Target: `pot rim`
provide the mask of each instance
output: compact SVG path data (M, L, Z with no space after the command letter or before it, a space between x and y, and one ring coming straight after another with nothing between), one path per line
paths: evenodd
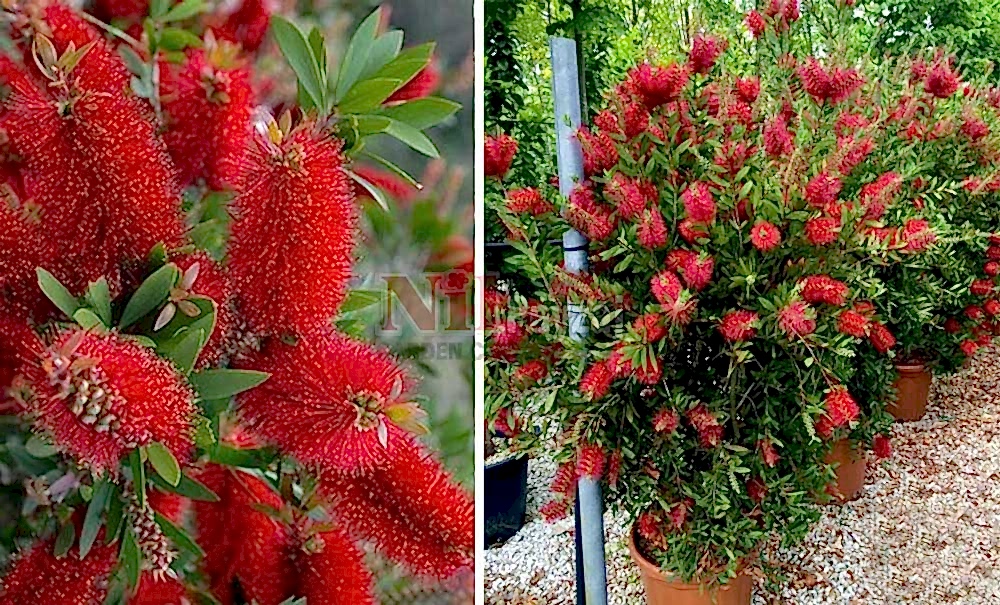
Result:
M629 533L629 549L631 557L643 574L664 582L671 584L673 589L688 591L700 591L709 585L701 583L688 583L674 579L644 556L638 549L635 542L635 527L634 523ZM741 578L749 578L741 572L725 584L717 584L711 585L711 590L726 592L733 589L733 584Z
M894 364L898 372L907 373L922 373L928 370L925 364L921 362L905 362Z

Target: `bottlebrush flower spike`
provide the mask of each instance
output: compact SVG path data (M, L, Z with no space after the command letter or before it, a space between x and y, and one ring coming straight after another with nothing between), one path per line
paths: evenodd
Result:
M587 370L582 377L579 384L579 391L588 398L595 401L604 397L608 392L616 374L615 369L611 367L608 363L602 361L592 364Z
M376 600L373 593L374 586L373 577L365 565L363 554L344 530L337 528L310 536L296 556L295 563L298 587L295 591L295 596L304 597L307 603L321 603L331 605L376 605Z
M804 191L804 195L807 202L818 209L823 210L835 202L842 189L842 184L840 180L826 172L821 172L812 178L808 183Z
M846 302L850 290L846 284L827 275L812 275L804 278L800 281L802 297L807 302L813 304L828 304L834 306L843 306Z
M746 310L738 310L727 314L721 319L717 329L726 341L732 342L747 341L751 339L755 336L757 331L756 327L759 321L759 317L757 313Z
M676 411L669 408L662 408L653 415L653 427L655 431L663 435L668 436L674 433L679 425L680 418Z
M619 153L614 141L607 133L599 131L594 134L587 126L581 126L577 133L577 137L580 142L583 154L584 166L584 173L589 176L597 176L615 167L619 160Z
M680 279L673 271L666 270L659 273L652 279L651 286L652 292L654 296L661 305L667 306L671 306L678 300L683 289Z
M760 450L762 462L769 468L774 468L780 460L780 456L777 452L773 444L770 439L763 439L758 442L758 449Z
M64 333L22 369L29 391L22 403L36 428L49 434L58 448L95 472L116 471L120 461L130 450L156 441L165 445L181 463L190 459L192 451L192 424L196 412L193 392L170 362L156 356L151 350L113 334L101 335L74 329Z
M886 353L896 345L896 339L889 329L879 322L872 322L870 328L869 337L875 349L882 354Z
M261 46L268 30L270 17L272 11L267 0L243 0L235 10L226 15L218 15L225 19L220 25L212 28L218 38L240 44L247 52L254 52Z
M326 326L335 315L346 295L346 286L351 274L357 213L351 184L343 169L342 143L307 121L286 135L274 128L266 135L255 134L248 157L248 168L241 193L232 201L240 216L233 224L229 248L229 265L239 311L253 330L271 334L306 334Z
M710 223L714 221L716 214L716 204L708 185L702 182L695 182L690 185L681 196L687 216L693 221L701 223Z
M752 245L757 249L763 252L767 252L776 248L781 243L781 233L779 229L768 221L760 220L751 229L750 236Z
M633 329L637 332L644 342L651 343L659 341L667 334L667 330L664 325L662 316L655 313L650 313L639 316L633 323Z
M677 99L683 89L687 85L689 76L687 67L673 63L667 66L654 66L648 63L643 63L629 73L626 83L626 88L634 93L643 104L649 109L653 109Z
M553 205L543 198L540 192L534 188L525 188L523 189L513 189L508 192L506 198L506 208L511 212L517 214L525 213L537 216L553 211L554 209Z
M429 64L421 70L402 87L391 95L385 102L387 104L399 103L411 100L423 98L431 95L438 89L441 83L441 75L435 59L432 58Z
M954 94L958 89L960 79L958 74L950 68L950 61L946 59L941 59L930 70L924 83L924 90L933 96L939 98L947 98Z
M37 60L46 69L43 77L37 80L5 56L0 58L0 82L9 88L0 125L7 135L10 151L19 157L26 197L37 205L59 266L51 270L74 294L82 293L88 283L104 275L116 294L130 277L125 266L144 259L159 241L170 247L180 245L185 228L180 213L180 196L171 162L142 101L129 91L130 74L122 61L100 34L63 5L45 7L43 19L51 32L55 52L65 56L71 43L75 49L88 49L74 66L64 68L42 56Z
M575 228L585 234L590 240L601 241L606 240L613 234L616 227L616 219L613 215L611 208L598 202L591 188L581 184L572 191L569 198L569 204L566 210L566 220Z
M804 336L812 333L816 330L815 311L803 301L793 301L778 311L778 325L789 337L800 336Z
M868 334L870 324L870 320L864 315L854 310L844 310L838 317L838 332L859 338L865 338Z
M627 220L633 220L643 215L647 205L647 198L639 181L627 177L621 174L616 174L605 188L604 192L607 199L617 207L619 216Z
M737 78L735 82L736 91L739 98L744 102L751 105L755 103L760 93L761 87L760 79L756 77L749 77L745 78Z
M857 419L860 414L860 409L857 403L849 393L846 388L841 385L830 390L826 395L824 400L824 404L827 416L834 427L839 427L844 426Z
M576 474L577 478L586 478L598 480L603 476L606 462L606 453L602 447L594 444L582 444L578 449L576 467Z
M6 402L8 397L7 392L15 376L24 364L37 357L38 353L43 347L43 343L25 320L6 313L0 313L0 405Z
M140 579L136 594L128 600L128 605L184 605L195 601L189 597L187 589L180 581L170 578L158 579L149 573L144 573Z
M805 236L809 243L815 246L823 246L832 243L837 240L840 229L840 220L832 217L816 217L807 220L804 227Z
M725 50L727 46L726 41L713 36L698 34L692 41L692 46L689 54L688 65L693 73L707 74L715 64L718 58Z
M62 605L90 605L103 602L107 594L107 581L117 562L118 556L118 545L104 545L103 530L88 555L81 561L78 549L73 548L64 556L56 557L54 553L55 538L39 542L29 547L15 558L7 574L0 582L0 605L22 605L26 603L58 603Z
M752 10L747 13L744 22L754 38L760 38L766 30L767 24L763 16L757 10Z
M698 404L696 407L688 411L687 416L689 421L695 428L698 434L700 444L706 448L713 448L719 445L724 433L724 428L719 423L715 415L703 404Z
M39 220L33 217L27 208L14 209L9 206L9 200L0 200L0 302L0 306L5 306L8 313L14 313L12 302L19 307L17 315L25 317L30 315L38 319L44 319L45 311L52 309L52 305L37 286L36 267L53 267L55 258L54 247L48 236L40 227Z
M346 525L352 534L373 542L381 553L402 564L416 575L444 579L471 572L475 544L474 517L474 502L470 494L451 480L438 461L418 447L409 447L388 466L363 477L352 477L342 473L326 473L320 477L320 490L331 500L333 516Z
M786 120L782 116L778 115L768 120L764 127L763 134L764 147L768 155L773 158L779 158L789 154L794 150L794 137L788 129L788 125Z
M509 171L514 158L518 150L518 142L506 133L497 137L487 136L484 145L484 175L502 180Z
M268 340L260 351L238 361L239 367L270 372L271 376L265 383L238 396L237 404L251 430L309 467L362 475L387 464L417 446L411 433L424 434L424 413L413 401L415 382L389 353L332 331L300 339L296 344L287 344L277 339Z
M248 67L238 55L238 49L227 42L217 42L208 35L204 49L189 49L183 64L161 63L161 94L167 127L163 136L169 152L178 169L181 185L187 185L202 177L211 189L220 190L235 187L243 168L243 163L252 134L251 111L255 104Z
M891 457L892 451L891 441L889 437L880 434L874 436L873 440L872 449L878 459L885 459Z
M667 244L667 240L668 232L662 214L658 208L654 208L646 211L642 221L637 232L637 239L641 245L651 250L661 248Z

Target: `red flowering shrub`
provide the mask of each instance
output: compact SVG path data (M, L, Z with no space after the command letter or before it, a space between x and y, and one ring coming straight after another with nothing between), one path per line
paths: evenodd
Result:
M100 29L64 5L12 6L5 9L15 50L0 56L0 169L5 199L0 207L0 405L8 417L10 443L25 450L13 485L25 484L23 519L4 536L4 547L27 543L0 580L0 604L35 603L174 605L208 599L221 605L290 603L375 604L375 581L365 561L364 542L425 580L445 580L472 573L474 539L472 499L418 437L425 433L416 373L387 352L338 330L364 331L338 315L345 300L358 312L370 295L349 291L359 211L356 186L381 200L381 190L351 168L371 129L357 127L359 116L387 112L412 136L456 111L447 100L411 105L437 87L430 46L349 58L329 75L319 29L308 35L309 64L300 61L305 34L258 2L246 0L230 14L197 18L199 3L100 3L95 12L108 18L137 19L152 10L142 43L114 28ZM298 80L300 97L277 119L255 104L253 57L244 53L261 45L269 23ZM452 269L471 264L471 250L450 239L429 248L427 264ZM396 48L402 32L383 32L378 10L363 23L353 44ZM455 272L441 288L467 289L467 274ZM383 96L358 95L376 77ZM421 134L416 149L434 156L433 144ZM191 32L164 24L189 21Z

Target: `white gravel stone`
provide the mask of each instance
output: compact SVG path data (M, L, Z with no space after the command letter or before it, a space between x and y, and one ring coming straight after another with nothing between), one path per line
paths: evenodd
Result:
M786 579L775 591L758 586L753 605L882 605L905 603L920 605L997 605L1000 601L1000 379L999 348L982 351L968 369L933 383L927 416L917 422L894 425L892 458L884 463L869 463L869 476L861 498L845 505L821 507L822 517L803 543L791 550L771 549L771 558L779 564ZM523 530L506 543L487 550L485 557L486 603L510 605L575 605L573 518L548 525L537 516L556 466L549 461L535 459L530 462L528 520ZM613 605L642 604L642 589L627 550L625 521L610 514L606 514L609 602Z

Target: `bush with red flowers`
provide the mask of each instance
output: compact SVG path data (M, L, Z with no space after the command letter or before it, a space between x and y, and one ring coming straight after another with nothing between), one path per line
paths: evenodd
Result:
M359 219L357 189L383 200L377 174L354 163L370 135L387 134L432 157L438 152L423 130L452 116L458 106L428 95L433 44L400 49L402 31L384 31L381 10L361 22L344 61L328 61L323 35L267 13L262 3L246 3L220 25L201 2L153 2L148 6L100 5L106 17L149 14L140 40L59 3L10 3L4 10L16 48L0 57L3 202L0 206L0 398L5 416L4 475L25 486L20 517L3 535L21 550L0 577L0 603L57 602L70 605L201 602L276 605L303 598L310 603L375 603L375 581L361 544L370 544L418 578L443 582L470 575L474 544L472 499L418 437L426 432L416 372L385 349L338 331L337 317L375 303L369 293L350 289ZM269 29L298 78L299 100L276 118L255 100L251 54ZM468 265L465 247L439 242L441 268Z
M607 98L607 108L579 132L586 174L567 199L518 192L500 212L517 253L506 261L535 282L534 289L487 292L487 412L506 423L539 428L518 433L521 447L547 450L561 464L545 514L555 518L571 512L574 480L582 475L602 477L613 503L634 520L639 550L678 578L712 584L768 564L761 550L770 538L802 539L816 513L813 504L826 499L834 473L824 460L838 439L888 455L886 402L892 398L893 360L901 347L891 311L902 287L893 280L898 267L927 270L993 217L957 218L945 204L975 204L971 195L950 199L968 177L944 174L941 142L901 135L896 111L906 91L895 64L853 63L790 54L781 37L798 18L797 10L751 15L754 27L770 34L757 42L755 60L733 63L759 66L758 73L730 73L717 62L727 43L708 35L697 40L685 61L637 66ZM588 237L591 272L576 276L562 266L562 251L552 244L572 227ZM937 100L955 93L950 70L939 64L927 92ZM952 288L973 276L954 264L940 271L942 287ZM580 310L589 333L581 342L569 337L570 310ZM986 310L969 309L967 321L984 321ZM979 281L975 291L987 298L993 290ZM918 344L907 331L907 351Z

